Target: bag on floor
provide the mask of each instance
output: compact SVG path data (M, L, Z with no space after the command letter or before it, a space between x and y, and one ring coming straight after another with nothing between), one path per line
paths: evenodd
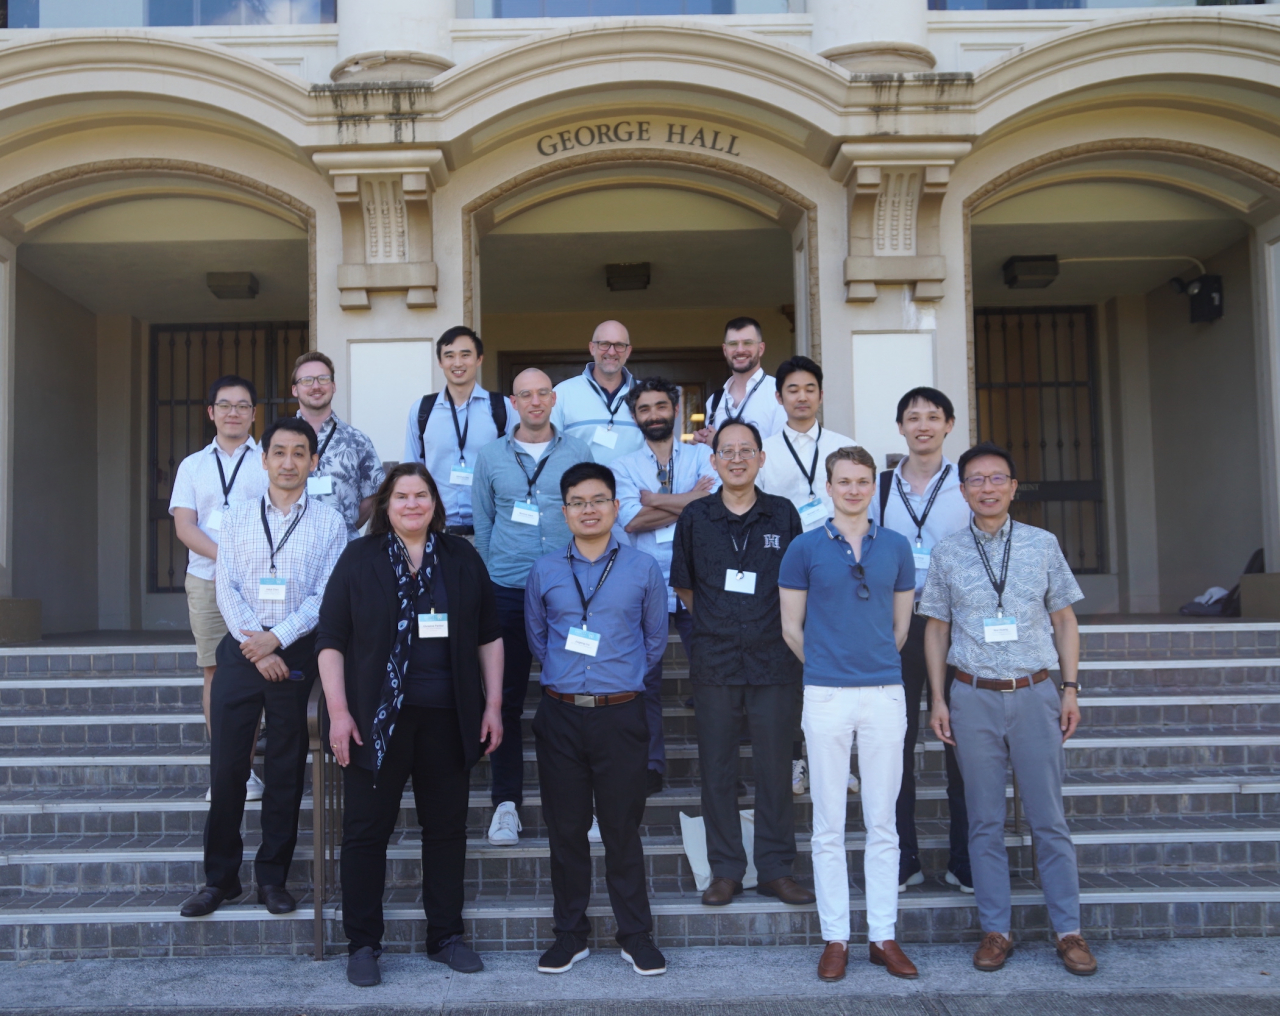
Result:
M704 821L702 817L693 817L681 812L680 819L683 847L695 880L695 887L700 892L705 890L710 884L712 876L708 856ZM740 811L743 845L747 860L747 870L743 880L744 888L755 888L758 880L753 858L754 838L754 810Z

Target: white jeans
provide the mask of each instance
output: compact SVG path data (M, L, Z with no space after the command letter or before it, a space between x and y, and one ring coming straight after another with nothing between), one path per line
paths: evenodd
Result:
M904 688L900 685L839 688L805 685L802 724L808 750L810 789L813 805L812 853L817 903L823 937L827 942L850 939L849 878L845 844L847 789L851 749L856 734L861 782L861 798L866 837L864 863L869 941L895 939L898 892L899 847L896 826L896 803L901 783L906 722Z

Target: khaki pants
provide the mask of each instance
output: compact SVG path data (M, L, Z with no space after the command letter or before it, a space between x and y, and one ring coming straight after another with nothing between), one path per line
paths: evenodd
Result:
M202 579L188 573L184 579L188 602L190 627L195 638L197 650L197 665L201 667L215 666L217 647L228 630L217 604L214 581Z

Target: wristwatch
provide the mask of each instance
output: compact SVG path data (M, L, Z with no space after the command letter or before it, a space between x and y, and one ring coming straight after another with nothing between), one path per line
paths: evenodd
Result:
M1067 682L1065 681L1060 684L1063 689L1071 689L1078 692L1080 688L1079 682Z

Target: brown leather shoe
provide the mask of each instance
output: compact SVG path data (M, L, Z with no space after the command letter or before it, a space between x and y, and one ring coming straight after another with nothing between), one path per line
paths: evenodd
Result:
M757 893L763 896L776 898L787 904L796 905L808 905L816 902L815 894L798 883L790 876L783 876L768 882L762 882L757 885Z
M885 967L888 973L896 977L904 979L917 979L919 975L916 967L906 956L894 940L886 940L882 948L873 942L869 943L869 959L872 964Z
M1084 939L1079 935L1067 935L1057 939L1056 945L1058 953L1063 962L1066 969L1072 974L1080 976L1089 976L1095 973L1097 968L1097 963Z
M1014 947L1012 942L999 933L991 932L985 935L973 957L973 964L976 969L986 972L996 971L1002 968Z
M818 965L818 975L820 980L828 982L835 982L844 978L848 959L848 949L844 944L837 942L831 942L826 945Z
M742 883L726 877L715 877L702 895L701 900L702 904L708 906L725 906L732 902L733 897L743 893L743 887Z

